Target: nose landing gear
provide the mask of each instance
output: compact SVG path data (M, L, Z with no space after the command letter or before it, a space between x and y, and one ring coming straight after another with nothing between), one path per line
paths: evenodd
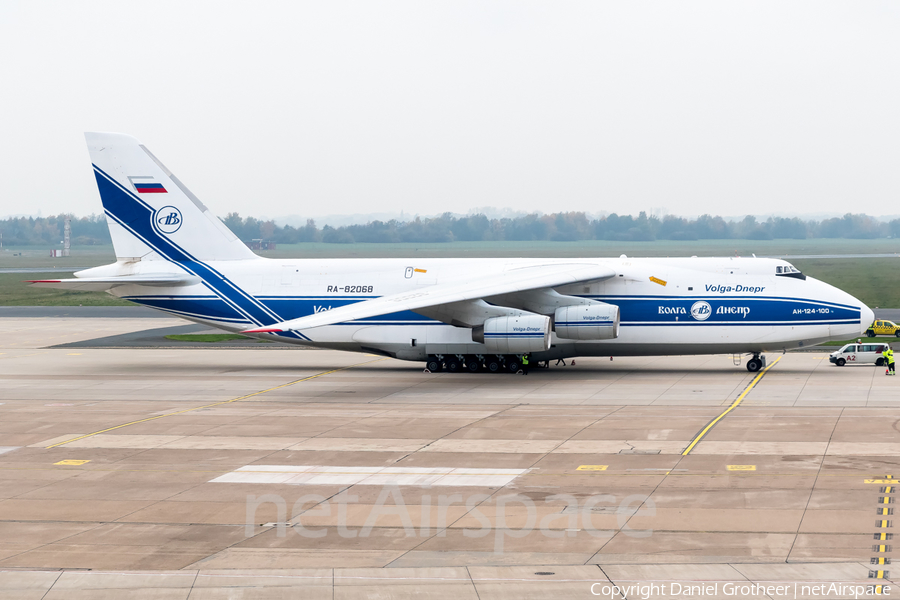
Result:
M757 352L756 351L751 359L747 361L746 367L749 372L754 373L758 371L766 366L766 357Z

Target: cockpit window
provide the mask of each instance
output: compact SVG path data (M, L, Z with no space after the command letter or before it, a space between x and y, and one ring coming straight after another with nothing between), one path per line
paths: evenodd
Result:
M781 266L776 266L776 276L789 277L804 280L806 279L806 276L798 269L792 265L788 264Z

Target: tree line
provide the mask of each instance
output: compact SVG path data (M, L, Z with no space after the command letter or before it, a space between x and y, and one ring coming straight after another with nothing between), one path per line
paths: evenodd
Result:
M70 241L72 245L101 245L112 244L106 220L103 215L92 215L78 218L71 215L61 214L55 216L43 217L13 217L0 220L0 232L4 246L51 245L58 245L64 238L64 223L67 216L71 218L71 236Z
M458 216L448 213L432 218L417 218L411 221L373 221L363 225L319 228L311 218L303 227L279 226L272 221L261 221L252 217L242 218L238 213L229 213L223 222L243 240L262 239L288 244L306 242L343 243L376 243L480 241L572 241L595 240L630 241L724 239L750 239L754 240L828 238L874 239L900 236L900 218L886 222L863 214L851 214L819 221L796 218L770 217L762 222L752 215L737 221L728 221L721 217L705 215L692 219L668 215L661 218L641 212L638 216L612 214L592 219L582 212L562 212L546 215L531 214L518 217L490 219L483 215Z
M600 240L625 241L735 239L767 240L774 239L841 238L866 239L900 237L900 219L884 221L862 214L851 214L819 221L777 217L760 220L753 216L731 221L718 216L705 215L692 219L668 215L659 217L641 212L638 216L611 214L593 219L582 212L562 212L546 215L532 214L516 217L490 219L483 215L458 216L448 213L433 218L417 218L411 221L374 221L361 225L318 227L311 218L304 226L279 225L272 221L230 213L222 220L244 242L260 239L285 244L309 242L340 243L416 243L470 241L567 241ZM0 220L0 232L4 246L55 245L62 241L65 214L46 217L19 217ZM76 245L99 245L111 243L105 217L100 214L77 218L71 216L71 244Z

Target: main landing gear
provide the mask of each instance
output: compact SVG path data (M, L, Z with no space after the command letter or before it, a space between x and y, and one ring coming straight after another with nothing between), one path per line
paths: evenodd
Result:
M766 366L766 361L765 356L761 355L758 352L753 354L753 357L747 362L746 367L749 372L754 373L758 371Z
M515 355L430 355L426 363L426 371L433 373L440 372L444 370L455 373L464 371L475 373L483 370L492 373L506 372L515 373L521 369L521 362L519 356Z

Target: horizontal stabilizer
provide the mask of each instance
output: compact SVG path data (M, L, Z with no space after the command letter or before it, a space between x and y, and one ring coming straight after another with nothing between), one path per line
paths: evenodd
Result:
M364 301L284 322L270 325L263 329L250 329L244 333L265 333L306 329L394 313L512 293L535 289L551 288L582 282L604 280L615 276L615 272L606 266L588 263L561 264L552 263L523 266L488 278L460 283L440 284Z
M70 290L91 291L106 291L118 286L129 285L137 285L157 287L165 287L191 285L201 282L197 276L171 274L173 275L133 275L91 278L79 278L55 280L29 280L28 283L35 287L53 288Z

